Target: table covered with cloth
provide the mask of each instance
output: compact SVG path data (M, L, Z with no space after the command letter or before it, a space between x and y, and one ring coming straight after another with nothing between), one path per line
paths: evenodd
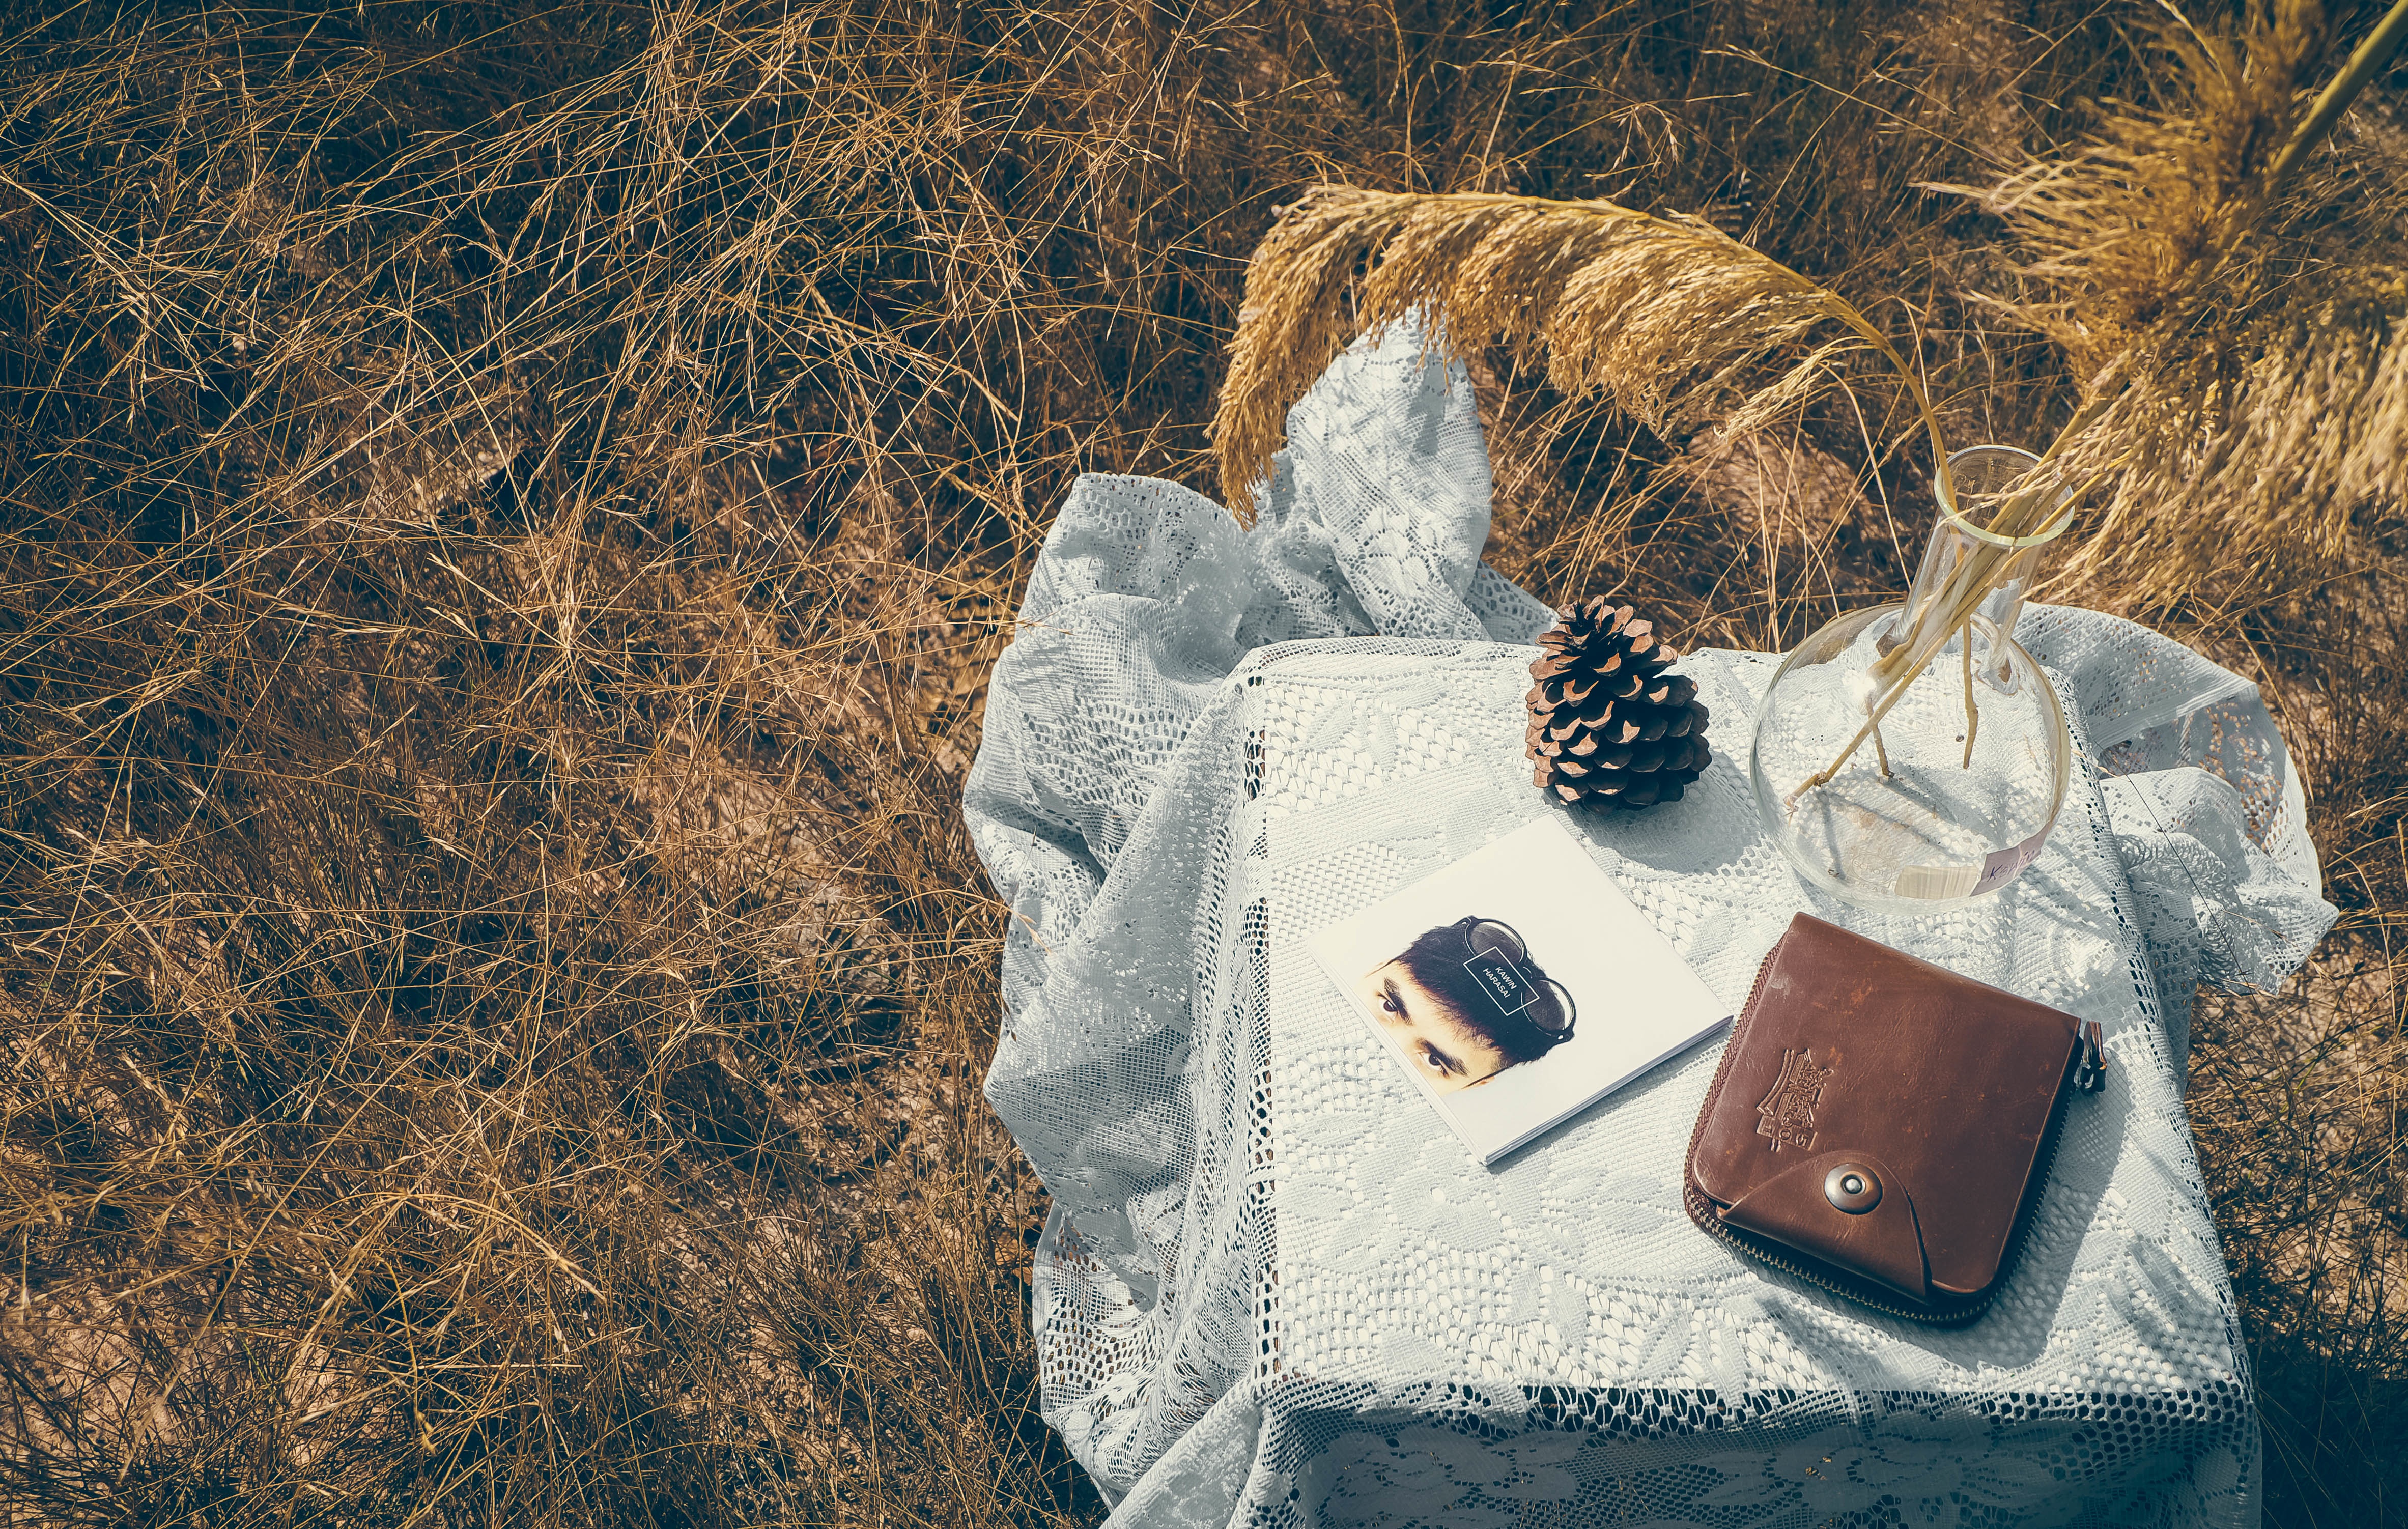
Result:
M1489 469L1467 377L1404 325L1348 351L1297 407L1254 526L1174 483L1089 475L1072 488L1033 571L1015 636L996 669L965 811L1010 914L1003 1033L985 1091L1050 1192L1032 1311L1045 1413L1127 1525L1404 1525L2246 1524L2258 1522L2261 1451L2243 1341L2181 1102L2190 997L2198 985L2269 989L2302 961L2331 922L2294 771L2254 687L2164 636L2104 615L2035 606L2016 630L2058 688L2082 764L2042 856L2000 895L1918 918L1876 916L1813 890L1760 835L1744 769L1748 722L1775 657L1705 650L1681 661L1711 709L1714 763L1683 800L1636 814L1562 807L1533 788L1523 750L1529 644L1550 612L1479 560L1489 525ZM1691 1225L1681 1204L1684 1149L1723 1042L1700 1044L1487 1169L1466 1150L1302 949L1309 936L1541 813L1562 813L1595 858L1734 1010L1770 945L1799 909L2104 1026L2110 1083L2071 1114L2018 1265L1989 1314L1955 1332L1894 1321L1736 1254Z

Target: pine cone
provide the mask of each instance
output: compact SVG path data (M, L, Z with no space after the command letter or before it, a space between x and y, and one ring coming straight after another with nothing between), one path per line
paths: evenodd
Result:
M1587 801L1631 809L1680 798L1711 759L1704 735L1709 712L1698 702L1693 679L1661 672L1680 655L1653 636L1652 622L1634 619L1633 608L1600 596L1562 608L1556 625L1537 639L1543 655L1529 667L1536 683L1526 697L1532 718L1526 736L1537 784L1569 802Z

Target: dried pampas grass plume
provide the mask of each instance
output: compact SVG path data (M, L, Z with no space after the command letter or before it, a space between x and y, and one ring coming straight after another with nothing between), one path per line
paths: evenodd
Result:
M2252 6L2233 34L2209 34L2170 8L2150 33L2160 62L2149 102L2114 107L2082 154L2037 164L1988 189L1932 186L1974 196L2010 226L2023 291L1998 304L2061 347L2080 386L2071 421L2042 453L2048 471L2007 503L1994 529L2008 534L2063 492L2105 496L2067 570L2072 580L2100 576L2157 605L2189 597L2218 571L2332 557L2363 509L2408 502L2408 135L2361 132L2342 153L2319 146L2408 36L2408 0L2400 0L2312 101L2307 83L2334 50L2332 28L2313 0ZM1611 202L1381 193L1327 185L1291 207L1254 255L1214 431L1226 499L1243 517L1282 436L1285 410L1353 336L1427 308L1459 345L1502 340L1568 394L1595 389L1658 430L1713 420L1733 436L1762 426L1834 380L1847 355L1870 350L1897 374L1928 432L1945 498L1945 445L1917 374L1858 308L1698 219L1650 216ZM1342 300L1359 276L1354 314Z
M1342 349L1356 326L1374 330L1420 309L1435 309L1460 344L1496 338L1529 359L1543 353L1551 384L1570 394L1600 388L1628 413L1660 429L1712 418L1740 435L1795 407L1834 379L1837 363L1853 352L1875 351L1911 394L1944 473L1945 448L1919 379L1880 330L1840 296L1698 219L1651 216L1605 200L1562 201L1484 193L1411 194L1326 185L1291 206L1254 254L1213 432L1226 501L1243 518L1283 435L1285 409ZM1351 321L1342 297L1367 261L1372 263ZM1841 331L1797 353L1819 327Z
M2000 493L1987 531L2011 537L2038 534L2068 505L2108 486L2109 504L2071 561L2071 579L2102 573L2147 601L2170 604L2193 596L2210 577L2239 566L2259 586L2285 557L2329 558L2339 550L2354 512L2372 500L2399 504L2408 484L2407 282L2368 256L2408 228L2408 174L2380 177L2372 198L2354 180L2297 179L2316 143L2408 36L2408 0L2400 0L2304 113L2296 108L2300 79L2325 49L2321 10L2310 0L2253 11L2242 39L2205 37L2175 12L2157 36L2172 64L2165 107L2119 113L2089 152L2069 164L2031 167L1991 196L2033 257L2023 274L2059 297L2009 307L2064 347L2076 364L2103 359L2072 418L2022 480ZM2005 551L1979 547L1928 601L1907 613L1914 636L1871 665L1886 686L1839 758L1789 793L1790 802L1830 779L1877 727L1914 675L1979 604ZM1977 725L1968 669L1966 760Z
M2313 4L2293 4L2258 18L2242 37L2202 34L2163 14L2143 23L2143 36L2156 53L2158 99L2148 107L2125 103L2109 109L2086 148L2071 157L2033 163L1987 190L1951 186L1928 188L1972 196L2009 224L2023 258L2017 270L2038 295L2014 305L2017 316L2061 345L2077 378L2092 379L2214 281L2264 209L2271 159L2295 125L2300 78L2324 50L2320 20Z
M2154 40L2165 64L2155 100L2111 112L2083 154L2032 166L1986 190L1966 192L2006 221L2022 257L2023 293L2001 305L2063 348L2084 389L2073 421L2047 451L2058 484L2099 484L2106 497L2061 576L2067 583L2103 579L2159 607L2196 597L2223 571L2251 569L2257 593L2285 565L2311 575L2342 552L2361 512L2408 503L2408 155L2398 129L2359 132L2345 146L2318 151L2327 135L2408 36L2408 0L2400 0L2311 103L2306 85L2334 43L2318 6L2293 1L2254 10L2236 36L2202 35L2175 15L2158 21Z

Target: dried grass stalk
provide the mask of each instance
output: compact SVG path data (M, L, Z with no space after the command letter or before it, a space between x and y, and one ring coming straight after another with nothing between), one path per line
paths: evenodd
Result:
M2034 252L2023 274L2067 294L2017 308L2092 377L2085 400L2029 481L1999 497L1983 528L2000 537L2031 537L2058 521L2069 487L2117 486L2088 563L2126 559L2144 546L2159 565L2132 581L2164 590L2228 556L2231 538L2325 551L2367 499L2399 496L2408 427L2408 365L2393 344L2408 296L2397 273L2342 258L2309 272L2278 258L2281 236L2257 239L2272 209L2300 219L2330 186L2291 181L2311 148L2407 31L2408 0L2362 44L2332 88L2303 113L2297 82L2327 46L2319 7L2294 0L2254 14L2241 38L2209 37L2176 15L2157 33L2176 81L2168 107L2122 110L2086 155L2027 170L1987 198ZM1731 433L1750 431L1803 403L1850 350L1876 350L1904 383L1929 435L1942 502L1955 504L1942 433L1918 378L1882 333L1842 298L1699 220L1654 217L1609 201L1562 202L1488 194L1421 195L1323 186L1290 208L1254 255L1215 427L1226 495L1242 515L1275 448L1284 409L1349 337L1342 296L1367 261L1354 322L1375 329L1420 308L1440 311L1457 338L1496 338L1524 355L1544 352L1550 382L1567 393L1598 389L1658 430L1716 411ZM2008 552L1985 546L1965 563L1876 667L1886 684L1849 748L1791 793L1792 799L1834 776L1952 633L1964 631ZM2218 540L2114 535L2138 512L2173 521L2205 493L2222 501L2188 522L2216 527ZM1844 332L1774 368L1767 364L1828 323ZM2205 556L2163 560L2156 550L2170 539Z
M1455 185L1507 161L1521 185L1586 187L1627 168L1634 197L1705 207L1740 152L1766 233L1833 270L1935 272L1926 333L1964 336L1971 226L1902 188L1976 174L1951 144L2059 131L2061 104L2135 73L2123 29L1962 14L1900 40L1807 6L1749 7L1755 44L1799 76L1856 82L1844 103L1761 89L1762 65L1705 49L1665 69L1661 9L1574 8L1438 34L1380 4L1289 18L1239 4L987 8L704 3L659 7L50 8L1 41L0 337L0 737L8 1069L0 1081L0 1358L10 1373L0 1504L11 1522L982 1525L1072 1528L1106 1510L1040 1417L1026 1282L1042 1192L978 1097L1003 927L956 811L985 666L1059 489L1075 469L1187 474L1266 188L1415 168ZM2396 1252L2398 992L2372 958L2339 1010L2315 988L2303 1040L2246 1008L2193 1051L2203 1156L2269 1405L2269 1524L2302 1489L2382 1522L2373 1456L2404 1414L2359 1379L2408 1375ZM1525 499L1499 472L1501 568L1539 590L1574 591L1604 565L1684 627L1756 647L1813 597L1731 598L1723 518L1652 517L1653 450L1598 407L1528 428ZM2400 576L2263 616L2321 691L2284 707L2359 954L2408 907ZM1935 397L1979 389L2008 439L2055 391L2037 344L1969 359L1929 345ZM2359 107L2331 151L2380 168L2378 120ZM1422 41L1386 59L1391 19Z
M2124 585L2177 596L2242 547L2329 556L2359 504L2401 493L2402 432L2408 429L2408 367L2395 344L2401 307L2397 272L2368 276L2347 254L2309 274L2278 258L2282 236L2260 237L2270 210L2311 218L2321 188L2291 182L2308 151L2408 33L2408 0L2401 0L2304 115L2295 106L2300 77L2326 50L2320 7L2290 2L2253 15L2242 38L2204 36L2176 14L2156 29L2177 106L2117 113L2089 151L2070 163L2034 164L1987 197L2033 253L2023 274L2063 293L2016 311L2058 342L2089 380L2083 404L2026 479L2000 495L1983 528L1999 536L2031 537L2049 528L2091 489L2115 483L2108 514L2077 553L2078 569L2115 564ZM1978 719L1971 703L1969 622L2011 551L1983 545L1925 606L1906 614L1910 638L1873 665L1885 685L1864 726L1835 761L1789 793L1790 802L1834 777L1955 631L1965 632L1969 763Z
M2294 0L2255 11L2236 36L2210 36L2166 18L2150 34L2162 81L2157 100L2112 112L2082 155L2033 165L1976 195L2008 222L2022 251L2023 295L2004 307L2059 344L2085 384L2082 407L2048 451L2057 486L2100 485L2109 493L2064 576L2069 581L2115 583L2161 607L2197 596L2222 570L2329 566L2365 510L2408 501L2408 352L2401 344L2408 305L2408 151L2396 126L2372 119L2331 152L2315 148L2408 34L2408 0L2395 6L2312 105L2303 101L2307 79L2331 48L2320 7Z
M2076 552L2078 573L2114 566L2119 583L2172 600L2244 550L2255 564L2299 552L2329 560L2361 506L2408 492L2408 349L2399 345L2408 290L2396 267L2370 266L2356 219L2310 261L2297 246L2326 230L2318 215L2344 197L2331 176L2295 180L2314 146L2408 35L2408 0L2400 0L2308 110L2297 107L2300 78L2327 50L2320 7L2295 0L2253 14L2241 38L2204 36L2176 14L2157 27L2176 106L2118 113L2090 151L2069 164L2034 165L1988 198L2034 252L2023 274L2067 294L2018 308L2082 366L2098 362L2082 405L2026 479L2000 495L1983 528L2005 538L2039 536L2099 485L2115 485L2107 513ZM1925 607L1906 613L1909 639L1873 665L1885 686L1863 727L1834 762L1789 793L1790 802L1834 777L1955 631L1965 632L1969 763L1977 719L1971 704L1969 623L2011 551L1982 545ZM2386 226L2396 245L2408 203L2393 202Z
M1290 207L1254 254L1213 432L1226 501L1243 517L1282 436L1285 410L1359 328L1378 328L1422 308L1441 311L1448 334L1463 343L1494 337L1527 359L1544 355L1549 382L1567 394L1603 389L1623 409L1661 431L1715 417L1728 435L1743 435L1794 410L1835 379L1838 363L1855 351L1878 353L1911 396L1944 472L1946 450L1920 379L1882 331L1842 297L1697 218L1652 216L1606 200L1565 201L1482 193L1426 195L1324 185ZM1373 261L1350 315L1342 299L1366 261ZM1819 328L1842 331L1795 354Z

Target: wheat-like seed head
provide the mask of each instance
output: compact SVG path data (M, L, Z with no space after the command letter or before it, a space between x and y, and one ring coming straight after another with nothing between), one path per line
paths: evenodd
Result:
M2067 444L2061 454L2066 478L2104 483L2104 502L2068 569L2072 577L2114 577L2160 602L2193 594L2210 574L2240 565L2266 577L2286 564L2307 574L2343 554L2361 511L2408 501L2408 345L2402 333L2408 289L2397 271L2329 273L2324 291L2300 294L2232 335L2177 336L2137 356L2133 384L2106 399L2095 423Z
M2086 150L2068 158L2037 162L1975 196L2009 223L2024 258L2019 272L2042 296L2018 306L2020 314L2063 346L2078 378L2092 378L2170 313L2186 307L2215 276L2264 208L2265 171L2295 120L2299 79L2323 50L2321 20L2312 0L2258 18L2243 38L2200 34L2170 17L2146 29L2163 62L2161 98L2150 107L2125 103L2107 113Z
M1838 295L1697 219L1655 217L1608 201L1558 201L1494 194L1412 195L1333 186L1315 189L1286 212L1254 253L1214 428L1226 499L1243 516L1282 435L1285 410L1360 327L1377 328L1423 307L1438 309L1455 342L1473 345L1493 336L1526 356L1544 355L1551 383L1567 393L1600 389L1634 416L1661 430L1715 416L1740 433L1796 407L1830 381L1845 354L1872 349L1898 373L1944 457L1919 380L1879 330ZM1376 260L1359 287L1357 322L1345 313L1344 292L1366 260ZM1797 348L1820 325L1842 331L1799 354ZM1785 352L1789 361L1767 373L1765 363Z
M2170 17L2155 32L2165 68L2157 100L2112 112L2085 154L2030 167L1977 195L2008 222L2021 252L2025 296L2007 307L2060 345L2086 385L2086 406L2050 451L2059 482L2097 485L2101 505L2065 571L2072 582L2105 578L2157 605L2195 596L2216 570L2303 563L2311 570L2337 555L2360 511L2408 498L2408 141L2372 107L2360 107L2357 131L2283 175L2272 173L2304 112L2304 85L2332 42L2318 6L2288 0L2254 13L2237 36L2206 36Z

